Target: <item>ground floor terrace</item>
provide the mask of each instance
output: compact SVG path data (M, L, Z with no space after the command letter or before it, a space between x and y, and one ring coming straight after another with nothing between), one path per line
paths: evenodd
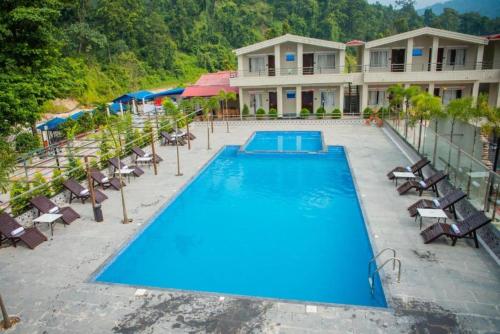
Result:
M393 183L386 178L386 172L396 165L406 166L415 158L387 129L363 126L359 120L278 120L230 122L230 132L226 133L225 124L216 122L211 140L211 150L207 149L207 128L205 123L194 124L191 129L197 137L189 151L186 145L180 148L181 176L176 176L176 147L159 147L157 153L164 158L155 177L152 168L139 178L131 180L125 188L126 201L133 223L121 225L121 209L119 191L105 190L109 198L103 205L104 223L93 222L91 206L74 203L70 205L83 217L66 228L56 225L53 238L31 251L20 244L17 248L3 246L0 250L0 289L10 314L20 316L21 322L5 333L494 333L500 330L500 268L483 247L476 249L471 242L460 240L454 248L444 239L427 245L423 244L417 224L405 209L419 198L415 194L398 196ZM242 145L255 130L321 130L327 145L342 145L346 148L374 253L388 247L395 248L402 262L401 282L397 283L396 273L389 269L383 271L381 276L389 309L340 305L318 304L162 289L140 289L136 287L98 284L90 280L94 273L146 224L154 214L226 144ZM48 233L46 226L40 226L43 232ZM208 222L218 217L206 217Z

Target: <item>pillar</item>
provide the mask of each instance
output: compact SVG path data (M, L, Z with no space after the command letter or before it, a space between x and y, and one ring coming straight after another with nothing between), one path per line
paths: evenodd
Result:
M407 106L406 100L407 99L403 100L403 103L402 108L403 112L406 112ZM407 90L410 86L410 84L406 83L404 85L405 90L406 88Z
M500 108L500 81L498 84L497 82L496 95L496 108Z
M363 48L363 56L361 72L367 72L369 71L370 63L370 50L365 48Z
M281 86L278 86L277 89L277 107L278 117L283 117L283 90Z
M437 57L439 46L439 37L434 36L433 38L432 45L431 64L431 71L434 72L436 71Z
M303 73L303 44L299 43L297 45L297 73L298 75L302 75Z
M346 73L345 68L345 50L339 50L338 57L339 55L338 70L335 72L342 73Z
M244 103L243 88L240 87L239 90L238 97L239 101L239 105L240 117L242 117L243 116L242 111L243 113Z
M407 72L411 72L412 70L412 64L413 50L414 40L413 38L409 38L407 41L406 51L405 64L405 71Z
M476 104L479 93L479 81L475 81L473 84L472 91L472 95L473 103Z
M476 70L480 70L482 69L483 61L484 49L484 45L478 45L477 50L476 60L476 64L475 68Z
M281 75L281 59L280 44L278 44L274 46L275 65L275 71L277 76L280 75Z
M296 86L296 116L300 116L300 111L302 108L302 87L300 86Z
M360 112L363 113L364 109L368 106L368 86L367 84L363 84L362 86L361 95L361 108Z
M433 97L434 95L435 84L434 82L430 82L428 86L428 93L432 95Z
M338 108L340 109L341 113L341 117L343 117L344 109L344 86L342 83L339 87L338 91L339 93L339 104Z

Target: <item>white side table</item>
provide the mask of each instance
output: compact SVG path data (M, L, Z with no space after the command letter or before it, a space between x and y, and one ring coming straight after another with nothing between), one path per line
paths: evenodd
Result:
M422 228L422 224L423 218L428 218L437 219L438 223L442 219L444 219L445 224L446 223L446 219L449 218L447 214L444 210L440 209L428 209L418 208L417 211L417 215L415 219L416 221L419 217L420 219L420 229Z
M415 174L414 174L410 172L394 172L393 174L396 185L397 187L398 179L402 179L402 178L407 180L414 179L416 178Z
M55 222L63 216L62 214L54 214L46 213L48 214L44 214L38 217L33 220L33 225L36 226L36 224L41 223L47 223L50 227L51 232L51 236L53 236L53 226Z

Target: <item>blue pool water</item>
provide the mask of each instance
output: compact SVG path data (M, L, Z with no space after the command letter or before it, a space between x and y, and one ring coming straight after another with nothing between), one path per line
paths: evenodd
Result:
M323 150L323 145L322 136L320 131L256 131L245 146L243 147L243 151L248 152L318 152Z
M168 288L303 301L387 307L380 281L376 276L375 295L371 296L367 276L367 264L373 255L343 147L328 147L328 152L323 154L248 154L241 152L239 146L229 146L224 148L188 186L154 218L152 222L113 259L96 277L96 281L148 287Z

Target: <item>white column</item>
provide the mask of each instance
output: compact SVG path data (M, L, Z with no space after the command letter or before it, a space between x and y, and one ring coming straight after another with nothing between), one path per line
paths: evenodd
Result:
M363 84L362 86L361 97L361 109L360 111L362 115L364 110L368 105L368 86L367 84Z
M406 99L403 100L403 104L402 106L403 112L406 112L407 106ZM406 83L405 82L404 87L406 89L410 87L410 84Z
M361 70L362 72L366 71L367 72L369 71L370 59L370 50L365 48L363 50L363 55L362 66Z
M436 71L437 56L439 48L439 37L433 37L432 49L431 60L431 71L434 72Z
M302 87L300 86L296 86L296 116L298 116L300 115L300 111L302 108Z
M238 75L240 76L244 76L244 72L243 74L244 68L244 60L242 55L240 55L237 57L238 65Z
M242 89L240 86L238 95L239 103L240 119L243 116L242 111L243 113L244 104L243 87Z
M430 82L428 86L428 93L432 95L433 97L434 95L435 84L434 82Z
M340 109L341 113L341 117L343 117L344 107L344 86L342 83L339 87L338 91L339 97L339 104L338 108Z
M477 50L476 62L476 66L475 68L476 70L480 70L482 69L482 65L484 52L484 45L478 45Z
M283 90L281 86L278 86L277 89L277 107L278 117L283 117Z
M303 73L303 44L299 43L297 45L297 73L298 75L302 75Z
M479 93L479 81L476 81L473 83L472 92L473 103L476 104Z
M277 76L281 75L281 59L280 44L278 44L274 46L275 65L275 71Z
M412 70L412 66L413 48L414 42L413 38L409 38L407 41L406 53L405 62L405 71L407 72L411 72Z
M500 81L498 84L497 82L496 97L496 108L500 108Z
M341 73L345 73L345 50L339 50L338 54L339 60L338 66L339 66L338 72Z

